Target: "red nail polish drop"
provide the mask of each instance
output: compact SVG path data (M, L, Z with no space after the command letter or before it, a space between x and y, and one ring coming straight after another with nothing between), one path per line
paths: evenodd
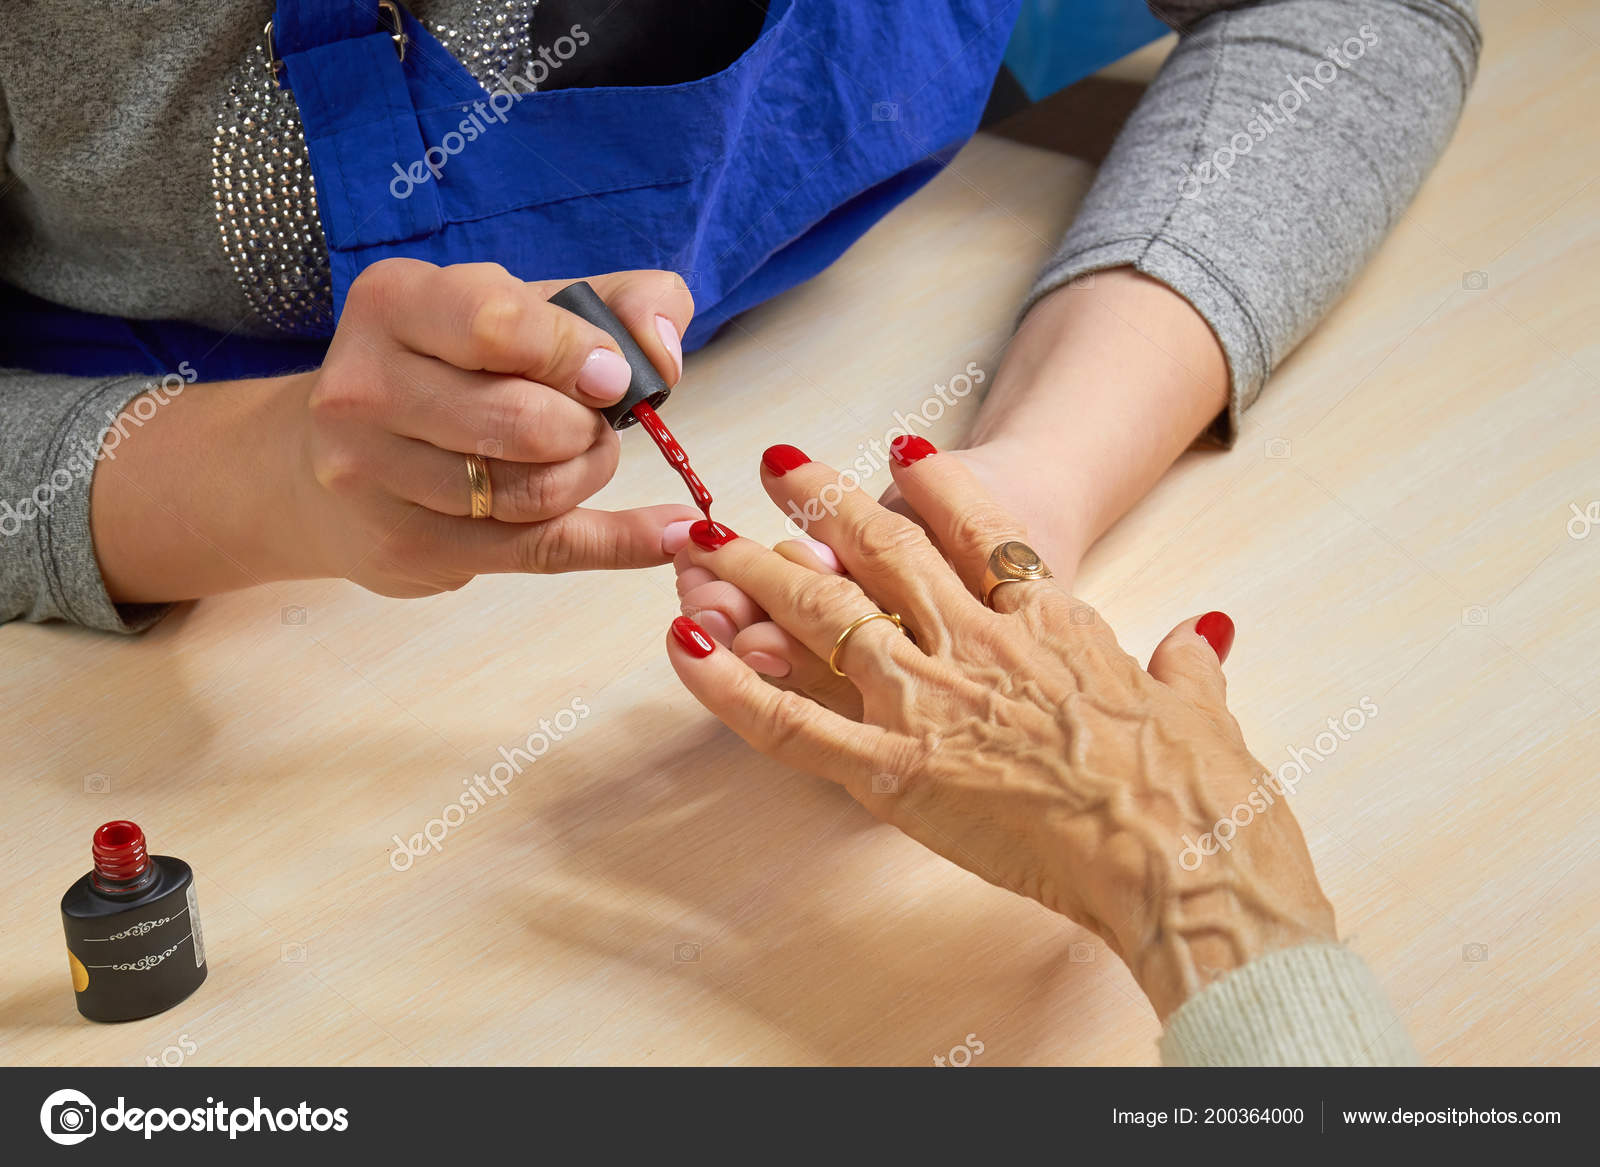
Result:
M653 408L648 402L640 402L631 412L655 443L667 461L682 477L694 501L709 521L712 496L694 470L686 452Z

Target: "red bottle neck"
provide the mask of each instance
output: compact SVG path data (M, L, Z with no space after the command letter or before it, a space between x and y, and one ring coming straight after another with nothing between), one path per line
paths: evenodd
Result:
M143 833L136 823L126 820L115 820L102 825L93 836L92 851L94 866L92 881L97 891L124 892L136 889L149 881L154 874Z

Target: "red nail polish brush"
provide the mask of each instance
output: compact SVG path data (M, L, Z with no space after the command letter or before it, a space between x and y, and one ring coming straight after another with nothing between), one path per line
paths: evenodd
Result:
M617 343L633 374L629 389L622 399L601 411L614 429L620 431L637 423L645 429L668 462L682 477L695 503L709 519L712 496L694 470L686 452L656 412L672 391L634 338L587 282L579 280L549 298L551 303L570 311L607 332Z

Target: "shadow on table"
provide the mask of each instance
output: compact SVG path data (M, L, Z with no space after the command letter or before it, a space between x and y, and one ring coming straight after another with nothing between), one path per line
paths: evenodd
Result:
M1108 975L1143 1009L1127 974L1090 934L1032 902L988 886L875 820L840 788L767 761L694 706L666 700L634 704L609 731L621 739L652 742L669 764L655 773L600 776L541 805L538 819L562 853L554 869L518 888L520 914L530 929L655 974L615 1012L615 1032L596 1043L598 1060L614 1060L619 1045L652 1049L663 1013L672 1017L674 1054L695 1048L694 1030L706 1061L733 1061L729 1043L760 1041L736 1056L751 1060L925 1064L971 1032L987 1040L991 1064L1037 1061L1064 1042L1114 1049L1127 1028L1128 1010L1102 1008L1068 1024L1082 1032L1062 1033L1061 996L1104 998ZM730 1006L759 1022L728 1026Z

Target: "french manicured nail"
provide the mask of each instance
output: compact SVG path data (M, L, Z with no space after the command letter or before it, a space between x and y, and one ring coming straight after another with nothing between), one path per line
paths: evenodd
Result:
M696 545L705 550L715 550L738 536L730 529L712 520L703 519L693 523L689 532L689 537Z
M721 612L713 609L697 610L693 615L702 630L708 634L716 641L726 646L730 646L738 631L731 619Z
M902 435L891 442L890 448L893 459L900 467L907 467L939 451L932 443L917 435Z
M675 376L681 376L683 368L683 355L680 336L674 323L669 318L658 314L655 318L655 327L662 342L674 362L676 372Z
M1213 611L1204 615L1196 622L1195 631L1211 645L1220 662L1225 662L1233 644L1235 636L1235 625L1229 616L1219 611Z
M781 657L766 652L752 651L742 658L747 665L760 674L775 678L786 677L792 670L790 663Z
M698 624L687 617L680 616L672 621L671 626L672 635L679 645L696 658L708 657L715 649L715 643Z
M662 543L664 554L674 555L689 543L691 529L695 524L696 520L683 520L670 523L663 529Z
M589 355L576 378L577 388L592 398L609 403L619 400L626 394L632 379L632 371L626 360L618 353L609 348L595 348Z
M809 457L802 451L791 445L779 444L765 450L762 456L762 462L767 471L775 477L782 477L787 473L810 462Z
M806 545L817 559L830 569L842 574L844 569L834 550L826 544L815 540L805 539L799 541Z

